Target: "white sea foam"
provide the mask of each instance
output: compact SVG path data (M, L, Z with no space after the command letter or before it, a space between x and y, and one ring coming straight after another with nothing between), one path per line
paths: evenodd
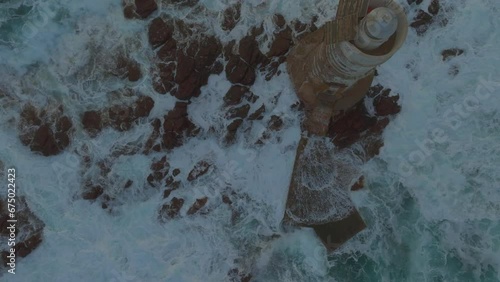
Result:
M244 196L234 203L240 210L240 219L233 227L230 211L222 206L214 209L208 215L175 219L163 225L158 223L157 212L162 203L162 191L144 187L152 156L120 157L112 170L117 179L130 178L135 181L130 192L116 194L121 202L109 214L97 204L79 199L81 179L79 158L74 151L86 143L98 158L113 146L147 138L151 128L145 124L125 134L106 129L97 139L89 139L78 126L71 146L63 154L48 158L35 155L19 142L14 121L23 102L46 103L49 99L62 103L76 125L84 109L99 108L108 101L107 93L118 88L117 80L101 76L98 58L103 58L117 47L125 46L143 65L152 54L144 32L147 22L123 20L119 1L53 1L41 2L22 20L40 24L40 13L55 14L30 37L14 36L0 43L0 87L8 96L2 99L2 125L0 158L6 166L17 166L19 195L25 195L31 208L46 224L43 243L29 256L19 261L17 275L0 277L4 281L225 281L228 271L238 265L251 272L258 281L500 281L500 230L499 131L500 81L496 76L500 63L497 51L500 41L497 1L440 1L449 21L446 27L435 25L421 38L411 31L406 44L396 56L380 68L377 81L401 95L402 111L385 131L385 143L380 156L364 166L367 189L352 196L369 227L329 258L311 230L282 233L278 227L282 217L297 144L300 134L298 113L289 109L296 99L286 72L267 83L260 75L251 90L260 97L251 112L264 103L267 109L264 120L253 123L251 132L239 135L235 145L225 148L209 130L211 126L221 130L224 126L222 97L230 86L223 75L212 76L200 95L189 107L189 115L202 130L202 134L168 156L172 168L181 168L183 179L198 160L209 159L215 168L206 176L173 193L186 199L183 215L197 196L209 196L209 204L220 201L218 190L227 186ZM214 20L221 9L236 1L208 1L199 1L207 8L206 17L194 16L189 9L171 9L163 5L162 13L203 23L225 42L243 37L251 26L264 21L265 34L271 33L273 13L282 13L288 21L298 18L308 22L316 14L320 25L333 17L338 1L283 1L249 1L242 4L242 19L232 32L225 34ZM174 97L155 95L146 76L144 83L132 86L156 101L151 117L162 117L174 104ZM271 115L282 116L285 127L262 146L254 146ZM454 112L447 120L446 112L455 104L468 105L481 82L480 105L461 116ZM465 49L465 54L442 63L440 50L455 47ZM425 143L424 151L417 144L433 136L433 129L442 129L447 141ZM9 8L19 7L21 0L0 4L1 15L11 15ZM261 36L262 50L268 48L269 36ZM460 72L454 77L447 73L455 64ZM417 13L401 0L411 18ZM461 125L454 129L446 122L452 119ZM411 165L402 169L402 159ZM39 1L23 1L27 6ZM276 104L272 98L280 94Z

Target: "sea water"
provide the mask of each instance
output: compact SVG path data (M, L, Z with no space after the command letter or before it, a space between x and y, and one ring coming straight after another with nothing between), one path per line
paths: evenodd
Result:
M85 134L79 122L82 111L99 108L107 101L106 93L120 88L123 83L103 75L98 62L119 48L125 48L139 62L146 65L153 52L147 42L147 21L124 20L120 0L57 1L53 0L1 0L0 5L0 75L1 105L0 160L7 166L17 167L18 196L25 196L31 209L45 224L43 242L33 253L17 262L16 275L2 274L1 281L226 281L228 271L237 267L251 273L256 281L500 281L500 87L498 47L500 43L499 0L441 0L442 11L439 20L447 19L447 25L435 24L421 37L412 29L404 46L390 61L380 67L376 81L400 94L402 111L385 131L381 154L362 167L367 187L351 196L369 227L336 252L328 255L312 231L307 229L284 233L280 227L297 144L301 114L290 107L297 99L283 64L280 68L284 73L268 82L259 74L252 90L268 108L264 121L274 114L284 118L284 129L274 135L262 146L254 145L267 124L256 122L248 133L239 136L235 145L226 147L209 133L191 139L169 155L170 166L181 168L184 177L200 159L210 159L216 168L208 176L175 192L189 203L204 195L214 202L219 197L212 183L224 184L243 196L233 203L241 215L235 223L231 221L231 212L225 207L214 208L207 216L184 217L159 224L156 213L163 203L161 190L148 189L145 181L154 155L121 156L114 162L111 174L118 179L130 178L135 183L127 193L116 191L117 204L110 213L98 204L81 199L81 165L77 150L85 144L95 156L106 155L112 147L147 139L150 129L146 122L123 134L107 128L94 140ZM264 34L272 34L272 15L282 13L288 21L297 19L307 22L317 15L319 26L334 16L338 1L314 0L250 0L242 2L241 20L232 32L225 33L219 26L221 10L238 1L201 0L198 8L173 8L167 4L160 5L161 12L209 27L224 42L243 37L252 26L264 21ZM60 156L44 157L34 154L19 142L16 122L22 105L29 101L38 105L56 102L62 104L76 126L71 145ZM189 118L205 132L224 129L222 98L230 86L224 74L212 76L189 108ZM161 117L174 106L174 97L155 94L146 74L145 82L133 87L156 100L151 117ZM446 62L441 61L441 50L460 47L466 53ZM399 0L411 20L417 13L403 0ZM267 50L270 38L261 40L261 50ZM421 7L427 7L431 0L424 0Z

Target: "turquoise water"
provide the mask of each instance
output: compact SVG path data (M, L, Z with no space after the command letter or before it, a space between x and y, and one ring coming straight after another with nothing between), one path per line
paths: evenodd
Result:
M84 110L98 108L107 101L106 94L123 85L102 73L98 63L120 47L125 47L147 69L152 53L147 42L147 21L128 21L122 18L121 1L29 1L0 1L0 72L1 108L0 159L4 164L16 166L20 172L19 185L31 208L46 224L43 243L37 250L21 261L16 276L0 276L5 281L225 281L229 270L236 267L246 269L258 281L500 281L500 88L498 47L500 43L498 14L500 2L494 0L472 1L441 0L448 23L444 28L436 24L421 38L411 30L404 48L379 70L377 81L401 95L402 111L385 132L385 145L380 155L362 167L366 181L366 189L351 195L369 227L332 255L328 255L310 230L283 233L280 227L299 131L300 115L289 108L297 100L288 77L282 74L267 83L261 75L251 90L260 95L268 110L265 120L274 114L285 116L285 128L270 142L261 147L255 147L251 134L228 149L208 134L191 140L168 156L172 165L187 173L201 157L211 158L218 168L205 183L190 184L178 193L188 201L211 192L210 181L221 180L244 196L237 203L240 215L235 225L231 224L231 212L219 206L205 217L184 218L161 225L156 221L157 210L162 203L162 191L143 191L141 186L132 187L132 192L114 195L123 203L111 214L77 196L80 182L79 159L74 152L83 144L91 146L97 155L107 153L113 145L127 144L148 135L150 129L144 125L124 134L109 130L92 140L77 127L73 143L63 154L48 158L34 155L18 141L15 122L22 104L29 101L39 104L61 102L76 124ZM271 33L272 14L283 13L288 21L298 18L307 21L317 14L320 25L335 13L337 1L276 0L243 2L242 21L230 34L217 29L219 11L234 1L200 1L203 12L162 6L162 13L203 24L225 42L243 37L251 25L264 21L265 32ZM190 106L189 113L194 122L204 130L223 128L222 97L230 86L223 74L211 78L199 97ZM119 158L112 168L116 179L128 177L141 184L147 176L153 156L134 155ZM130 86L152 97L156 103L151 117L161 117L174 106L175 98L154 93L146 76L144 82ZM455 47L465 49L465 54L446 62L441 61L440 50ZM447 140L426 142L438 129ZM412 19L416 11L400 0ZM460 69L457 77L447 74L452 66ZM260 47L265 51L268 42L263 40ZM274 104L273 97L280 93L279 100ZM257 133L262 123L251 129ZM61 165L70 169L60 172Z

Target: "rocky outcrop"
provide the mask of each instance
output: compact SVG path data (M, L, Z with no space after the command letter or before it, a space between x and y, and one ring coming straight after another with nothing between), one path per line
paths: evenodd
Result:
M373 154L378 154L378 149L383 145L382 140L380 135L389 122L387 118L396 114L402 109L397 102L399 98L399 95L390 96L391 89L385 89L380 85L376 85L371 87L367 95L370 98L374 98L373 101L376 112L376 116L370 116L366 107L365 108L364 100L359 103L349 111L339 116L335 117L334 122L330 123L329 134L336 146L340 149L345 148L359 141L366 141L366 149Z
M167 160L167 159L166 155L159 160L152 163L151 167L152 173L148 176L147 180L150 185L154 186L159 185L162 180L168 175L170 168L170 166Z
M184 136L192 136L196 135L196 126L189 120L187 112L187 108L188 104L183 102L177 102L172 110L165 116L163 126L164 131L163 138L163 144L162 144L165 149L172 149L178 147L182 145Z
M206 197L202 197L204 198L197 199L193 205L191 206L187 212L187 215L193 215L200 211L203 207L204 208L208 201L208 198Z
M148 96L139 96L133 104L129 105L119 104L100 110L101 111L92 110L84 112L81 121L84 128L90 136L94 137L105 127L111 127L119 131L128 131L136 123L138 119L148 117L154 106L154 100Z
M437 22L442 26L446 25L448 21L446 18L440 15L441 7L439 0L432 0L427 8L427 12L421 9L418 10L417 14L410 25L411 27L415 29L418 35L423 35L429 28L433 24ZM414 4L418 6L422 3L422 0L407 0L410 5Z
M73 125L71 120L68 116L64 115L64 111L62 107L58 107L54 109L47 107L42 110L36 108L30 104L26 104L21 111L18 127L20 132L19 138L23 144L30 147L31 151L40 153L45 156L50 156L59 154L62 151L70 144L70 139L73 129Z
M163 205L159 212L159 218L160 222L164 222L167 220L172 219L179 216L180 211L182 208L184 204L184 200L185 199L173 197L169 203Z
M223 30L227 31L231 31L236 25L239 21L241 16L240 11L241 13L241 5L242 4L238 3L234 5L229 7L225 10L224 11L223 17L223 21L221 25Z
M455 57L462 55L464 52L464 50L462 49L456 48L452 48L450 49L446 49L441 52L442 59L443 61L447 61Z
M190 172L187 178L188 181L193 181L206 174L209 170L212 165L208 162L203 160L199 162L195 165L195 166Z
M161 18L155 18L150 24L148 32L148 36L149 42L153 48L159 47L168 41L172 39L172 36L174 31L174 27L172 22L166 22Z

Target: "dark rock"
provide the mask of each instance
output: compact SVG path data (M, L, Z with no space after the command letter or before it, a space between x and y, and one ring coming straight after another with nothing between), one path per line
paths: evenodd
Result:
M464 52L464 50L462 49L456 48L453 48L444 50L441 53L443 62L444 61L447 61L451 59L452 58L462 55Z
M61 116L63 117L59 118L56 124L56 128L57 132L67 132L71 129L73 124L72 123L71 119L67 116Z
M193 73L195 66L195 61L193 57L188 56L182 52L178 52L177 57L177 71L175 77L175 82L180 83L184 81L193 74Z
M103 194L104 190L100 185L96 185L89 188L84 192L82 194L82 198L86 200L94 200L96 199Z
M56 132L54 136L55 136L56 142L58 147L61 151L65 149L70 143L70 138L67 132Z
M205 206L209 198L205 197L204 198L198 199L196 201L190 208L187 213L188 215L192 215L196 213Z
M125 5L123 11L124 17L127 19L132 19L140 17L135 13L135 7L132 5Z
M32 142L29 148L33 151L42 153L45 156L50 156L58 154L60 151L53 133L49 125L47 124L42 124L36 131Z
M250 109L250 105L248 104L246 104L239 107L236 107L229 110L226 114L226 118L230 119L239 118L243 118L247 117L248 114Z
M117 68L113 73L118 76L124 78L126 77L129 81L134 82L139 80L142 76L140 65L136 62L123 56L119 56L116 63Z
M356 183L352 185L351 190L352 191L358 191L362 189L363 187L364 189L364 176L361 176Z
M399 104L397 103L399 99L399 95L392 96L388 96L388 94L386 95L380 95L375 98L374 103L375 109L378 115L381 116L386 116L396 114L400 112L401 108Z
M265 111L265 106L263 103L262 106L258 109L252 114L247 118L250 120L261 120L263 119L263 115Z
M211 166L207 161L201 161L199 162L198 162L189 174L187 180L189 181L193 181L206 174Z
M42 240L42 232L40 231L31 236L27 239L22 242L18 243L16 246L16 254L20 257L25 257L28 255L41 244Z
M227 8L224 12L224 16L222 25L222 29L226 31L229 31L233 29L236 25L240 19L240 15L241 5L242 4L238 3L234 5Z
M157 10L158 7L156 2L154 1L156 0L135 0L135 7L136 5L135 11L140 17L144 19L150 16L153 12Z
M273 115L270 120L268 124L268 126L269 130L274 131L278 131L282 129L283 125L283 121L279 116Z
M172 39L167 40L165 44L158 50L157 54L159 58L163 61L167 62L175 60L177 52L177 43L174 39L170 38Z
M82 119L82 123L85 130L92 136L94 136L102 130L102 120L101 113L97 111L89 111L85 112L83 117Z
M440 5L439 0L432 0L432 1L428 8L428 12L434 16L438 14L440 9Z
M229 196L225 195L223 195L222 198L223 203L230 205L232 204L232 202Z
M163 138L163 146L167 149L172 149L182 145L182 141L184 133L189 134L193 131L195 127L192 123L187 117L187 103L177 102L174 108L165 116L165 120L163 124L164 133Z
M178 169L174 169L172 173L172 174L174 177L180 174L181 170L180 172L180 169L176 168Z
M162 221L168 218L172 219L178 216L180 211L184 204L184 199L180 199L175 197L170 201L170 204L164 204L161 209L159 213L160 220Z
M141 96L135 103L134 111L134 115L137 117L148 117L155 104L153 99L151 97L147 96Z
M264 56L260 50L258 43L255 38L256 37L250 36L246 36L240 40L239 47L239 54L242 60L248 64L250 66L254 68L264 60Z
M149 27L148 35L149 41L153 48L160 46L172 38L172 35L174 31L174 27L173 26L168 24L160 18L155 18L151 23Z
M159 64L158 67L158 72L153 75L153 86L155 90L156 91L161 94L164 94L173 89L175 85L174 79L174 75L176 68L175 64L173 63L167 63L165 64Z
M243 123L243 119L236 119L230 123L227 127L227 129L229 132L233 132L237 131L237 130L241 125Z
M420 35L424 34L427 30L429 26L433 21L433 17L429 14L422 10L419 10L419 11L414 21L409 25L415 29L418 35Z
M275 35L275 38L267 55L268 57L281 56L286 54L292 46L293 44L292 34L292 30L288 27L286 29L282 31Z
M226 66L226 75L229 81L235 84L252 85L255 81L256 77L254 69L239 56L232 56L229 60Z
M37 126L41 125L42 122L39 116L39 112L37 108L30 104L26 104L23 108L20 115L21 119L21 123L28 126Z
M142 76L142 74L140 66L138 63L132 63L127 66L127 76L129 81L134 82L138 81Z
M286 21L282 14L275 14L273 18L273 21L275 25L279 28L283 28L286 24Z
M244 95L248 93L249 89L246 87L237 85L233 85L228 91L224 97L224 101L226 105L236 105L240 103Z
M193 72L191 72L190 76L184 81L180 84L178 90L174 95L174 96L180 100L188 100L192 98L193 97L198 97L201 92L200 88L201 84L200 80L199 73Z

